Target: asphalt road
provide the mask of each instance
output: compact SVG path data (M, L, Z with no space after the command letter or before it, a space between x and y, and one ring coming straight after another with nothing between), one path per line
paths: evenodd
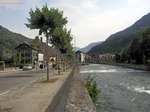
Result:
M42 69L44 70L40 70L24 71L12 71L4 72L0 72L0 96L9 92L18 88L24 87L33 82L36 80L37 80L42 77L46 77L46 69ZM57 70L52 70L51 68L50 73L50 74L56 71Z

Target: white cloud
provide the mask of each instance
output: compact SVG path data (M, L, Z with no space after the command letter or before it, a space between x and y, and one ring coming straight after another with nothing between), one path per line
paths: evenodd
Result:
M112 9L113 8L109 7L108 6L108 10L105 12L100 11L103 10L100 6L100 4L96 4L96 5L89 0L85 0L84 2L79 2L79 5L75 6L73 5L65 6L70 10L65 10L65 13L68 14L67 16L69 20L69 27L72 27L72 31L75 36L76 36L77 44L79 47L84 46L88 44L93 41L99 41L104 40L110 35L114 33L122 30L128 27L133 24L133 23L139 19L148 12L149 9L145 3L141 3L141 0L138 2L133 1L128 4L130 6L127 6L124 2L125 6L120 8L121 7L116 8ZM147 8L146 12L141 5L146 6ZM86 3L83 5L82 3ZM111 5L115 5L115 2L114 4ZM134 4L135 2L136 4L136 5ZM85 5L85 4L89 4L87 5ZM105 9L107 9L106 6ZM111 6L114 7L116 6ZM111 9L110 11L109 8Z
M56 7L64 11L64 16L68 18L68 23L67 25L68 29L72 28L72 33L76 38L77 46L79 47L83 47L93 42L104 40L110 35L121 30L122 30L131 25L136 21L149 12L150 12L150 6L149 8L150 1L148 0L114 0L116 1L108 0L57 0L53 1L45 0L22 0L23 4L20 4L20 6L12 6L14 9L14 16L11 17L12 21L8 22L7 23L5 19L0 19L0 21L6 24L8 24L4 26L15 25L10 27L13 29L11 30L15 29L15 31L23 34L30 37L35 37L36 33L37 32L33 32L26 28L27 27L23 24L28 21L26 19L29 15L28 13L30 8L34 8L33 9L37 6L41 8L47 1L48 6L51 7ZM2 17L9 17L9 16L10 14L5 11L0 11L1 18ZM14 24L16 21L16 17L18 14L22 14L22 17L19 16L17 20L18 24L17 25L20 23L20 26L17 26ZM16 13L19 8L20 12ZM7 8L11 8L9 7L7 6ZM7 19L10 20L9 18ZM21 21L18 20L20 19Z

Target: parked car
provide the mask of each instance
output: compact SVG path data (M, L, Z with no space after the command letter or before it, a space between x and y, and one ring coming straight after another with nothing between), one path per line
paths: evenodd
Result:
M42 64L40 64L40 69L43 69L44 67L44 65Z
M27 71L32 70L32 65L30 64L25 64L23 67L23 71Z

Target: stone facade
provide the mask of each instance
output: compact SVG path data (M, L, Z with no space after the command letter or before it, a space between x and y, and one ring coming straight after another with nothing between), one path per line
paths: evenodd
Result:
M19 65L30 64L34 65L35 63L36 61L37 63L38 57L38 50L32 46L28 43L27 42L23 42L23 43L17 46L16 49L16 64Z

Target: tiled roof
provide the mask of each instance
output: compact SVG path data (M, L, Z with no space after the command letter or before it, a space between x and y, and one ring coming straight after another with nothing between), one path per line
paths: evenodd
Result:
M18 45L15 49L16 49L22 45L26 44L27 45L33 49L35 50L39 50L38 49L31 45L29 45L31 44L25 41L23 43Z

